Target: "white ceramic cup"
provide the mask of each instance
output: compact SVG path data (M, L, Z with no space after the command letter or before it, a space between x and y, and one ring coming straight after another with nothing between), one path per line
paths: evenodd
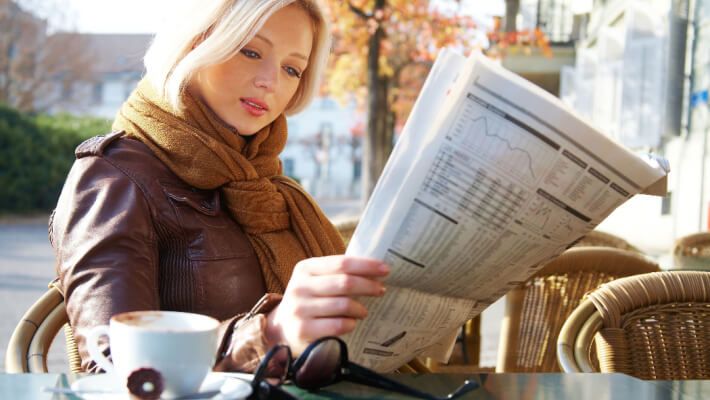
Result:
M163 398L178 397L198 392L202 383L214 364L216 358L218 321L208 316L190 313L166 311L137 311L118 314L111 318L109 324L94 327L87 335L87 345L90 356L105 372L115 374L123 383L134 370L141 368L151 368L160 372L164 382ZM113 364L99 348L99 339L103 336L108 336Z

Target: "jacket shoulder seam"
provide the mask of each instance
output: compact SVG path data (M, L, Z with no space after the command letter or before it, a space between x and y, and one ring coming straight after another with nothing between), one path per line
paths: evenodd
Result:
M75 155L77 159L89 156L97 156L103 154L104 150L113 142L124 135L126 131L114 131L107 134L94 136L80 143L75 150Z

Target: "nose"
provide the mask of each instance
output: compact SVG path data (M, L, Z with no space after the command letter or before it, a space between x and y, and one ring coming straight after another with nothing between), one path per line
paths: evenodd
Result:
M278 82L278 68L273 66L268 65L264 65L257 73L254 79L254 83L256 87L264 89L270 92L273 92Z

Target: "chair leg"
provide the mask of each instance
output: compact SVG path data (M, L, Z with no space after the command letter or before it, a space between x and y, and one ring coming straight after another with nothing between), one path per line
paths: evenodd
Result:
M467 344L466 335L466 324L464 324L461 328L460 337L462 353L462 356L464 364L469 364L468 348Z
M467 365L480 365L480 351L481 335L480 331L481 327L481 317L479 315L474 318L466 322L463 327L463 343L464 359Z

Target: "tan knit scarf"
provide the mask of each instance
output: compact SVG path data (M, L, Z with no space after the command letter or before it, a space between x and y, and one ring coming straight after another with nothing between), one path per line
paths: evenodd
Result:
M143 80L120 109L113 126L146 144L169 169L189 185L202 189L219 189L231 216L245 231L257 255L268 292L283 293L296 263L304 258L344 253L342 238L312 198L294 181L282 175L282 167L278 156L286 144L287 134L286 120L283 115L247 140L220 119L203 103L188 93L183 94L184 110L177 112L159 96L151 84Z

